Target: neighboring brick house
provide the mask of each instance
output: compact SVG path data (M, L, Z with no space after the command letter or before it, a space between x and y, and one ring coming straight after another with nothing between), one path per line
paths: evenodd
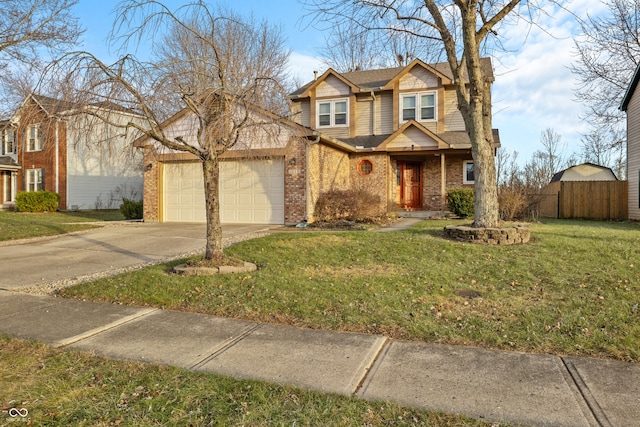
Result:
M142 153L137 152L133 146L133 134L125 135L117 127L100 122L89 113L90 109L107 109L115 113L111 115L112 119L125 123L132 120L137 120L138 116L115 105L80 108L75 104L39 95L30 95L23 102L12 118L5 124L3 136L5 156L0 158L0 168L3 174L3 195L4 206L10 207L14 204L16 192L47 190L60 194L59 210L118 208L123 197L141 198L143 181L142 174Z
M222 223L247 222L273 224L294 223L313 219L314 206L320 194L331 189L364 189L380 196L380 210L390 212L405 210L445 210L448 189L474 186L474 173L470 142L459 109L450 70L447 64L427 64L417 60L405 67L340 74L330 69L290 95L295 123L279 118L283 131L266 143L255 145L255 138L244 138L239 145L222 156L220 191ZM135 145L145 148L144 218L148 221L204 222L204 192L200 162L193 155L167 150L147 138L140 138ZM184 110L160 125L165 131L195 144L193 115ZM494 80L490 59L483 59L482 66L489 82ZM499 146L499 133L494 129L494 145Z
M291 94L297 121L320 134L321 143L309 148L309 174L312 184L309 188L308 206L310 214L319 194L330 188L364 188L379 195L383 209L389 212L408 210L446 210L446 193L451 188L472 187L474 183L474 170L470 142L462 116L457 107L457 97L448 63L428 64L416 59L408 66L388 69L339 73L331 69ZM481 63L487 79L493 83L493 72L490 59L484 57ZM499 146L499 133L493 130L495 146Z
M621 104L620 109L627 113L627 166L628 188L628 215L629 219L640 220L640 90L637 89L640 82L640 64L634 74Z

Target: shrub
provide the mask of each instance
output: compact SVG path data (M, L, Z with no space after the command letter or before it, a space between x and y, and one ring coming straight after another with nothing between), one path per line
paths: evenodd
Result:
M16 196L16 207L18 211L25 212L53 212L57 210L60 198L58 193L47 191L38 191L36 192L19 192Z
M143 202L129 199L122 197L122 203L120 206L120 211L127 220L138 219L143 219Z
M526 210L529 204L526 193L514 187L500 186L498 193L499 209L501 218L508 221L516 219L520 219L524 217L526 213Z
M447 204L449 211L458 216L463 217L472 217L474 214L474 190L465 188L451 189L447 195Z
M361 221L367 221L382 215L380 207L380 197L361 189L355 190L330 190L320 194L315 205L314 216L317 221L334 221L338 220Z

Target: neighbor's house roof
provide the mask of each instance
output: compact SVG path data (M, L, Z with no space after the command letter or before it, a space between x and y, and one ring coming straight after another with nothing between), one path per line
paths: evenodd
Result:
M550 182L567 181L612 181L617 180L615 173L610 168L590 163L586 163L579 165L575 165L568 168L555 174Z
M329 75L333 75L342 80L354 89L358 89L353 92L367 92L379 90L384 88L388 89L389 83L405 74L417 66L421 66L431 71L435 74L450 82L453 80L453 74L447 62L428 64L416 59L406 66L382 69L339 73L330 68L321 76L299 88L289 95L294 98L305 94L308 90L323 80ZM494 81L493 68L490 58L481 58L481 66L487 80ZM463 79L468 80L466 69L463 69Z
M619 109L623 111L627 111L628 104L629 104L637 86L640 81L640 63L635 71L630 84L628 87Z

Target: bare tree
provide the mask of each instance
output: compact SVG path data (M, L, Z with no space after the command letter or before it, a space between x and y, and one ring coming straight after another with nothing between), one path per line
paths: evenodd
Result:
M410 33L384 29L374 31L361 24L359 20L345 20L329 29L331 34L325 38L326 46L318 50L327 66L341 73L382 68L401 67L409 64L413 59L418 58L429 63L442 60L443 49L440 43L433 40L426 41Z
M76 44L83 31L76 17L72 16L72 7L77 4L78 0L0 0L0 8L2 15L0 22L0 82L4 88L4 98L14 99L24 95L23 90L16 94L14 90L16 81L23 83L24 78L27 74L20 70L20 66L25 67L29 70L28 75L32 76L41 66L40 59L43 49L53 58ZM36 82L30 81L26 84L27 88ZM20 87L26 86L22 83Z
M190 153L202 163L206 209L207 235L205 259L220 262L224 260L221 234L219 190L219 160L223 153L254 137L252 133L259 128L273 135L279 131L278 121L286 106L286 94L280 83L285 77L289 51L284 49L279 29L266 23L243 17L225 9L213 8L202 1L195 1L172 10L158 0L123 0L118 5L111 39L124 49L134 46L151 51L151 60L144 62L126 54L113 65L105 64L89 53L72 53L57 64L58 68L74 70L67 80L75 83L77 93L85 104L115 104L140 113L146 123L128 122L124 126L139 132L155 142L159 150ZM163 121L180 110L184 120L181 128L162 128ZM115 126L122 124L112 122L104 109L95 113L99 119Z
M581 156L584 161L611 168L619 179L625 179L626 175L626 154L625 146L621 144L612 146L610 133L605 129L595 130L581 138L582 151Z
M491 227L499 224L498 202L492 124L490 82L481 66L481 50L490 42L489 38L496 35L500 25L519 5L522 0L509 0L497 1L483 0L455 1L421 0L301 0L314 20L341 25L351 20L357 20L367 30L383 30L392 32L407 33L425 40L438 40L442 43L453 77L458 103L471 143L475 169L475 212L473 226L478 227ZM523 7L532 7L527 3Z
M601 133L604 129L610 147L623 146L626 139L624 113L618 109L632 76L640 61L640 0L604 0L604 4L608 7L608 14L595 17L589 17L581 23L581 34L574 39L577 61L571 68L581 82L575 92L577 99L588 107L586 117L595 132Z

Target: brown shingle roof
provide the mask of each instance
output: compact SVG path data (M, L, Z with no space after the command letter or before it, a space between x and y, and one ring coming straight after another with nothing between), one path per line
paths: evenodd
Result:
M360 71L341 73L337 73L364 91L369 90L374 90L384 86L400 73L407 67L394 67L394 68ZM453 75L447 62L440 62L442 63L427 64L438 72L453 80ZM490 58L481 58L481 65L487 79L493 81L494 77L493 73L493 69ZM305 92L315 81L311 81L299 88L290 95L294 97ZM467 78L466 70L463 70L463 78Z

